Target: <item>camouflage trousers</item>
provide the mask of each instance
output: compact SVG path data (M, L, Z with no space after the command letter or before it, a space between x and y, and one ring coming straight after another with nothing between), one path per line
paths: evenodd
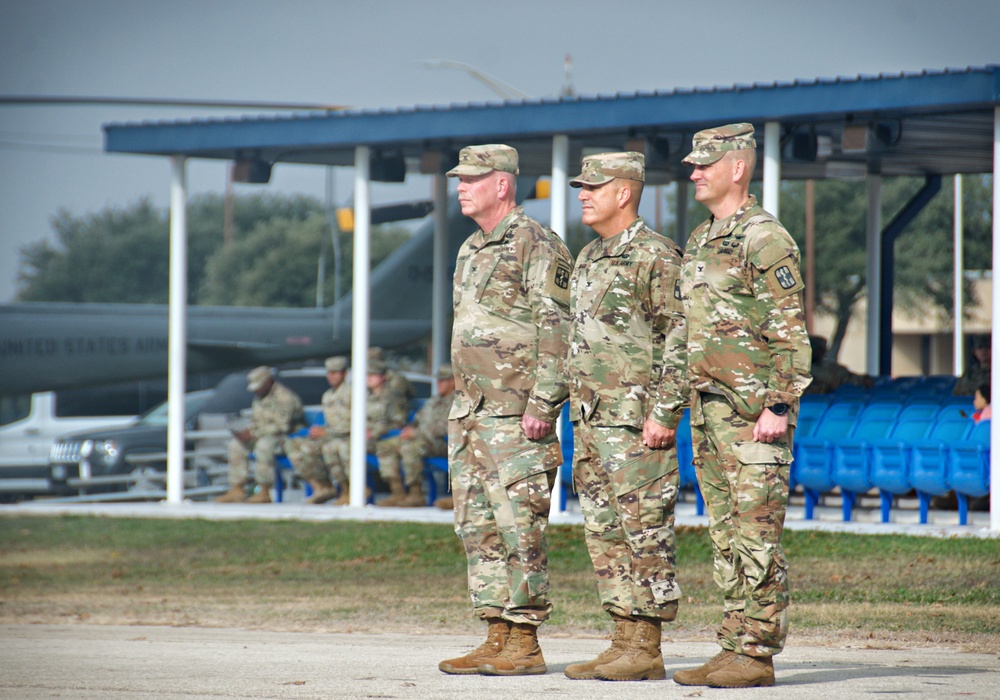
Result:
M333 483L341 485L348 483L350 474L350 435L336 436L322 445L322 457L328 468L330 477ZM369 439L366 444L366 452L374 455L376 442Z
M379 461L379 468L382 479L401 478L407 488L421 482L424 468L423 461L425 457L447 456L447 445L445 439L432 439L421 433L416 433L412 438L404 440L397 435L380 440L376 443L375 453Z
M485 416L473 414L449 422L449 458L455 517L455 531L463 543L467 558L468 587L475 613L481 619L501 617L509 622L539 625L551 615L552 604L548 598L550 583L548 570L546 530L551 502L551 490L562 455L554 432L538 441L528 440L521 431L521 416Z
M752 435L755 423L742 417L722 396L701 393L703 423L692 414L692 433L696 473L709 518L709 530L714 552L714 580L724 594L724 618L717 636L721 647L744 655L760 657L775 655L782 650L787 633L787 609L789 602L786 559L782 551L781 541L788 497L793 429L782 439L769 444L754 442Z
M286 452L297 473L311 483L330 481L330 471L323 458L322 451L325 444L333 438L325 437L317 439L306 437L290 438L286 443Z
M675 619L681 592L676 580L676 543L673 528L679 479L676 449L652 450L643 444L641 431L626 427L594 427L582 420L574 423L574 485L579 497L584 520L584 537L594 568L600 600L605 611L623 616L636 615L670 621Z
M231 440L228 447L228 459L229 467L228 476L230 485L241 484L249 481L251 472L250 457L252 451L255 463L254 478L258 485L269 487L273 485L275 480L275 460L278 455L282 454L285 437L266 435L257 439L249 446L237 439Z

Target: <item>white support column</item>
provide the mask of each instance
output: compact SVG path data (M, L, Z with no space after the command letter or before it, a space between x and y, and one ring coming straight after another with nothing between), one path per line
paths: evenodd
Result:
M552 164L550 198L550 226L565 243L567 232L569 139L567 135L558 134L553 136L552 151ZM563 487L559 472L556 477L551 493L550 513L554 515L559 513ZM563 432L563 419L561 413L556 424L556 430L561 442Z
M183 156L171 156L169 277L168 366L167 499L168 504L180 505L183 500L183 486L185 442L186 346L187 250L186 195L186 162Z
M435 376L440 365L448 362L450 354L450 338L447 332L447 319L448 309L445 301L449 284L448 263L449 228L448 211L448 190L447 177L443 174L436 174L433 181L434 225L433 252L432 305L432 375Z
M1000 347L1000 284L997 279L998 261L1000 261L1000 106L994 108L994 136L992 237L993 270L992 279L992 324L991 343L994 348ZM991 447L990 456L991 489L990 496L990 531L1000 532L1000 420L991 421L990 438ZM991 378L991 397L1000 387L1000 375L994 373Z
M964 372L963 325L963 318L964 308L962 294L964 267L963 248L964 242L963 201L962 186L963 180L961 174L955 174L954 179L953 245L954 254L953 259L954 290L953 315L954 320L953 329L953 372L956 377L960 377Z
M877 175L868 175L867 183L866 251L867 255L866 278L867 300L866 351L866 373L871 376L879 375L881 306L880 299L881 254L881 177Z
M762 204L763 208L775 217L780 219L779 204L781 173L780 135L780 122L772 122L765 123L764 138L764 162Z
M365 506L366 472L367 354L369 344L370 278L370 149L366 146L357 146L355 150L353 278L351 390L352 402L350 445L350 485L349 506L357 508Z

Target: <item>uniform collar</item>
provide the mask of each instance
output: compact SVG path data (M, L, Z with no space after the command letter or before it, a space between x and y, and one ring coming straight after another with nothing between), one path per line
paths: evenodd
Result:
M757 206L757 201L754 195L750 195L746 201L731 215L725 225L713 236L711 234L711 223L706 234L706 241L725 237L731 234L734 229L744 220L747 214L753 207ZM710 221L714 223L714 216Z
M597 239L588 256L589 260L596 260L605 257L619 257L625 253L639 231L645 225L642 217L639 217L625 229L614 236L607 239Z
M510 211L497 225L492 231L488 233L480 229L481 234L478 247L499 243L505 239L507 233L510 229L515 228L520 218L524 216L523 207L518 205Z

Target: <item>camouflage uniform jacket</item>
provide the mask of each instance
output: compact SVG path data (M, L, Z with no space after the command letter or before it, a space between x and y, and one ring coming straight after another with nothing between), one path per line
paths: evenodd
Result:
M811 353L800 296L804 286L799 269L799 251L788 232L751 196L713 236L711 230L714 219L710 218L691 233L684 257L681 286L688 325L688 367L691 390L723 394L743 418L755 420L764 408L781 402L790 405L790 424L796 423L798 399L810 382ZM700 404L692 407L692 421L698 420Z
M455 399L449 418L459 419L477 410L491 416L517 416L525 413L543 421L554 422L568 394L564 368L567 349L569 282L573 264L567 246L550 230L525 215L521 207L514 208L491 233L478 230L464 242L457 257L454 284L454 317L452 357L456 381Z
M407 422L409 409L401 404L397 395L392 392L386 382L378 392L369 391L366 404L366 425L371 434L372 439L377 439L389 432L403 427Z
M294 392L279 382L275 382L267 395L263 397L254 397L251 407L251 421L248 428L251 435L254 440L264 436L284 436L305 426L304 412L301 400Z
M415 431L430 440L435 441L446 438L448 434L448 418L454 399L454 392L447 395L441 395L430 398L417 413L411 425Z
M343 381L336 389L330 388L322 396L321 403L327 431L327 437L349 435L351 427L351 386L347 381Z
M612 238L595 240L579 253L571 282L572 327L570 332L571 420L586 418L588 423L603 426L626 426L641 429L647 417L666 428L675 428L688 396L686 381L686 330L679 287L681 249L673 242L650 230L639 217L632 225Z
M385 391L391 395L394 402L393 414L400 422L392 427L394 429L402 428L409 419L414 391L407 377L392 369L386 371Z
M984 384L989 384L991 380L991 365L984 365L977 362L966 369L965 373L957 380L953 390L953 395L959 396L964 395L973 395L978 388Z

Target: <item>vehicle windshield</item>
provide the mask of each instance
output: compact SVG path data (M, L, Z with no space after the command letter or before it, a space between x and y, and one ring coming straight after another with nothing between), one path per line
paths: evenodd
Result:
M187 393L185 397L185 421L188 421L194 415L199 412L209 397L213 394L213 390L205 390ZM149 426L167 426L168 422L168 402L163 402L142 416L137 420L137 424Z

